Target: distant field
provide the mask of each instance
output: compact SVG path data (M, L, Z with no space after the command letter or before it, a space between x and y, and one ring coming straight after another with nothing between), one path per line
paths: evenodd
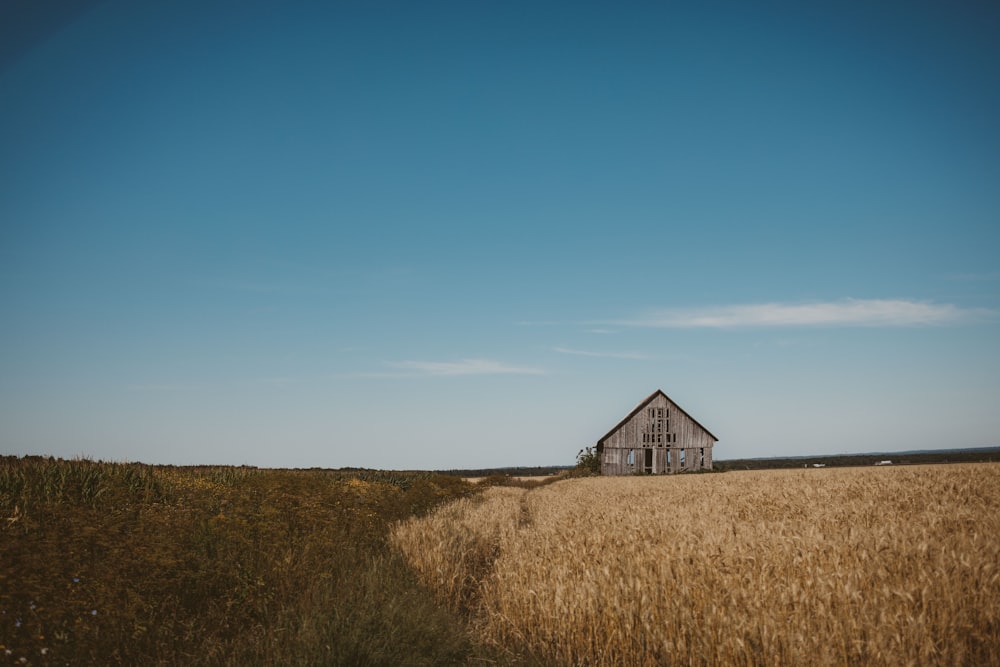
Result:
M564 481L536 489L490 488L483 495L445 505L427 517L412 519L396 527L393 541L427 584L456 611L468 615L480 641L490 643L513 663L626 665L799 665L1000 665L1000 464L757 471L670 477L592 478Z
M561 476L559 474L547 475L511 476L505 476L506 480L511 482L530 483L537 483L542 484L550 482ZM496 475L489 476L463 477L465 481L473 484L477 484L486 480L492 480L496 478Z
M760 470L782 468L800 468L816 464L831 467L870 466L879 462L889 460L894 465L919 465L932 464L1000 462L1000 447L982 447L978 448L926 450L884 453L816 455L806 457L737 459L715 460L716 470Z

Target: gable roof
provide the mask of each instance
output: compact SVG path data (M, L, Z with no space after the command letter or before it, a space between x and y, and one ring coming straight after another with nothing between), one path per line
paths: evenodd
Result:
M719 439L689 414L678 404L667 396L662 390L658 389L642 401L627 415L607 433L597 441L600 444L614 433L649 404L660 394L685 415L712 437L715 442Z

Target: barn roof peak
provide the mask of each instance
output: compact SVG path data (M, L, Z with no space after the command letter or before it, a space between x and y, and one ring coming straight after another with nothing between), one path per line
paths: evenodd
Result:
M661 389L657 389L651 394L643 400L630 412L607 433L603 437L598 440L598 444L604 441L644 408L656 398L660 395L668 401L707 433L715 442L719 439L687 412L675 401L665 394Z

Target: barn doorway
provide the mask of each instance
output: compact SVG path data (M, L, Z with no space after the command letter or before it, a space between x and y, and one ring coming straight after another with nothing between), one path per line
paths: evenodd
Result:
M644 450L644 465L643 470L647 473L653 473L653 462L654 458L653 455L655 450L648 448Z

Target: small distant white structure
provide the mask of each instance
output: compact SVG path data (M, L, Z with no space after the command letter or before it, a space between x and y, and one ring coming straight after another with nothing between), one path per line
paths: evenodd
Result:
M826 467L826 464L816 463L815 463L811 465L815 468L822 468Z
M879 461L874 464L876 466L881 466L892 465L892 461L890 460L881 460L883 461Z

